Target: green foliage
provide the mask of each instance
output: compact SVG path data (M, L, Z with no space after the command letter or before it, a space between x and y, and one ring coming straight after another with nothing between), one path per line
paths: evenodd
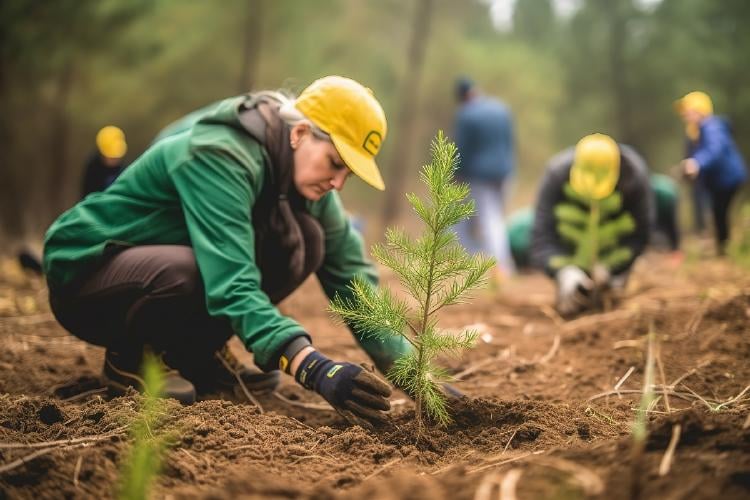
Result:
M422 424L422 413L444 426L451 420L440 383L449 379L449 375L432 361L441 354L457 354L474 344L478 332L466 331L457 335L439 330L435 315L443 307L465 301L468 292L486 284L486 274L495 261L480 255L469 255L459 243L451 227L474 214L474 201L464 201L469 193L468 185L454 182L456 166L456 148L440 131L432 144L432 162L422 168L420 177L429 190L428 199L423 199L412 193L406 197L426 228L420 237L412 238L402 230L389 228L386 233L387 244L374 245L372 253L379 262L395 271L401 284L411 298L411 304L399 299L385 287L376 288L363 279L355 279L351 286L353 299L336 296L330 310L340 315L347 324L353 324L367 335L377 337L404 336L414 349L396 361L387 377L415 398L420 429Z
M602 200L589 200L573 190L568 182L563 187L564 196L577 203L562 202L555 206L554 214L558 222L557 231L565 241L573 246L575 250L572 256L556 256L551 259L551 266L558 269L570 264L591 272L597 263L603 264L610 269L626 262L633 256L629 248L618 246L620 239L635 230L635 222L631 215L625 212L614 218L610 218L622 209L621 195L616 191ZM588 211L581 208L579 204L587 207Z
M164 383L164 375L162 366L153 355L147 355L144 359L143 369L144 391L141 408L138 417L131 425L131 435L133 442L122 466L118 494L118 498L122 500L140 500L148 498L152 486L160 471L162 456L167 444L167 436L153 434L163 411L164 401L161 397L163 393Z
M415 82L403 82L415 3L392 0L320 0L316 2L233 0L218 3L193 0L61 0L50 2L17 0L0 2L0 148L4 153L0 174L0 231L13 237L41 235L50 221L77 199L82 167L98 128L111 122L122 127L128 136L130 161L142 153L162 127L190 111L237 92L246 52L243 46L248 31L261 26L259 56L251 71L254 89L284 87L297 92L313 79L331 73L353 76L374 89L389 119L389 136L378 159L381 165L392 165L392 138L402 133L396 120L400 89ZM547 157L596 129L634 146L659 171L678 161L683 149L682 126L670 103L686 91L701 89L711 93L718 113L730 116L737 138L750 134L750 92L745 84L750 74L750 3L743 0L664 0L648 10L637 0L585 0L567 17L556 16L549 0L516 0L512 34L493 30L486 1L434 1L433 16L416 105L414 143L417 150L428 143L435 128L450 129L455 110L452 83L458 73L470 75L485 93L503 98L513 112L518 149L518 203L530 200ZM348 208L368 214L376 212L383 198L360 182L354 182L342 193ZM748 141L738 141L746 157L750 156ZM387 186L393 172L383 171Z

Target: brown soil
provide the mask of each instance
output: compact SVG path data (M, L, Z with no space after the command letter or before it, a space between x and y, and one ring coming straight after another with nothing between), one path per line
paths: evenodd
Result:
M717 404L738 396L750 383L750 275L725 262L711 261L670 269L660 255L650 255L639 263L622 302L613 311L564 322L551 311L552 286L544 276L524 275L505 285L500 292L483 292L470 303L447 311L441 321L447 329L476 324L484 333L478 346L461 358L443 361L461 379L454 384L469 396L453 405L454 423L445 429L429 428L417 442L412 403L401 393L394 394L392 423L372 432L350 425L286 376L279 392L294 405L271 394L258 395L264 413L240 397L205 400L187 408L168 401L153 434L168 436L169 446L154 497L257 498L407 498L498 499L501 486L521 498L630 498L635 470L642 498L748 498L750 494L750 393L716 409ZM106 498L114 495L122 460L132 440L126 429L137 417L142 399L137 393L109 400L98 389L102 350L71 338L49 315L42 282L2 266L0 276L0 498ZM317 346L333 358L367 361L347 331L330 320L319 288L311 281L281 307L313 332ZM646 335L651 327L657 333L667 385L684 376L667 402L661 397L650 414L650 432L642 457L633 464L630 431L640 397L643 380ZM682 429L670 471L661 477L658 470L676 423ZM632 366L633 370L617 393L591 398L611 391ZM18 459L39 452L27 462L8 469ZM37 447L7 447L9 443L41 444Z

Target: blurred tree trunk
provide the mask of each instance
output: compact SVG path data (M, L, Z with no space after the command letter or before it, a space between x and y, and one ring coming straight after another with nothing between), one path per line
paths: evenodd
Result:
M9 76L12 69L12 64L4 58L4 51L0 51L0 113L4 117L0 122L0 249L8 249L8 242L12 241L21 236L23 229L23 223L20 216L22 206L17 182L19 177L10 162L10 158L8 153L12 150L13 138L12 120L9 118L11 97L10 93Z
M72 191L80 185L77 181L71 182L72 174L69 162L70 117L68 111L68 106L74 81L75 66L71 58L64 64L57 78L56 85L56 93L50 112L50 132L48 164L41 169L41 173L48 172L48 176L41 175L46 195L46 207L39 207L36 217L41 219L28 222L32 225L45 225L67 208L76 197Z
M420 79L422 71L425 51L429 35L429 29L431 18L433 14L433 0L418 0L414 14L412 35L409 46L406 74L402 82L399 98L399 109L394 129L399 133L394 139L395 145L388 170L386 203L383 218L386 225L392 223L397 216L404 198L406 174L412 167L410 160L415 138L415 132L414 127Z
M637 103L632 102L628 79L630 74L626 51L628 40L628 32L627 28L628 16L632 14L632 10L623 2L610 3L605 1L606 5L602 5L603 11L608 18L609 26L609 54L611 87L613 95L615 120L617 133L616 141L632 145L637 143L637 132L634 128L633 110L637 108ZM630 5L630 0L626 3Z
M262 28L265 11L264 0L246 0L245 5L246 9L241 28L244 35L243 50L238 88L239 93L245 93L253 89L256 79L260 58L262 43Z

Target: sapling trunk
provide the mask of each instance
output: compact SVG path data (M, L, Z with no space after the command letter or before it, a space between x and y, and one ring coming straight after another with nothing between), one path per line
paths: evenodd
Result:
M373 246L372 254L381 264L394 270L408 296L406 300L398 299L386 287L378 288L361 276L354 279L347 294L336 296L330 308L360 335L384 339L395 336L405 337L412 349L395 361L386 375L398 387L415 399L418 434L422 431L425 417L445 426L451 421L445 396L442 391L442 383L450 379L446 371L436 366L433 361L441 354L457 354L472 345L478 335L477 331L465 331L457 335L441 331L437 326L436 315L443 307L462 302L469 291L487 284L486 273L494 264L493 259L480 255L469 255L459 243L453 228L457 223L471 216L474 211L474 201L464 201L469 193L468 185L455 182L454 176L457 165L456 147L439 132L432 144L432 162L422 168L421 179L430 191L427 199L421 199L415 194L407 194L407 199L426 227L419 238L411 238L403 230L391 228L386 229L387 243Z

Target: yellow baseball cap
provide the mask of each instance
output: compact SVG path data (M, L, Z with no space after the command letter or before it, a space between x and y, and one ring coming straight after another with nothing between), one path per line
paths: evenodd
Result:
M695 91L687 94L674 102L674 108L679 113L686 109L698 112L705 116L713 115L713 105L710 96L704 92L700 91Z
M386 136L387 126L384 111L370 89L351 79L339 76L328 76L315 81L304 90L295 101L295 107L318 127L329 135L341 158L354 174L377 189L384 190L385 186L375 159Z
M575 150L575 159L570 171L570 185L577 193L590 199L599 200L609 196L615 189L620 173L620 153L619 146L611 137L598 133L583 137L577 144Z
M110 125L102 128L96 135L96 144L102 156L107 158L118 159L123 157L127 151L127 145L124 133L121 129L115 126Z

